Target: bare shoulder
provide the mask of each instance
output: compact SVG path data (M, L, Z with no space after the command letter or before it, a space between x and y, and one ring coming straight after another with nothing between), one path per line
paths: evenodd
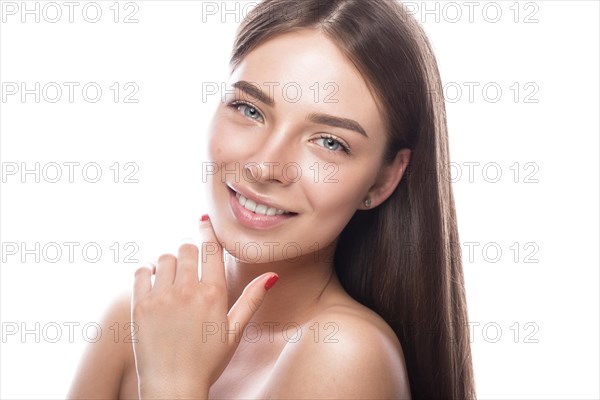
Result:
M88 343L72 383L67 398L72 399L115 399L128 397L125 393L131 392L123 384L126 377L131 375L133 356L133 351L130 332L130 294L124 294L114 299L103 315L100 325L102 334L98 341L92 343Z
M394 332L380 316L366 307L352 300L330 305L319 312L296 333L292 332L286 336L299 340L289 340L275 366L273 375L269 383L269 397L278 398L410 398L410 390L402 348Z

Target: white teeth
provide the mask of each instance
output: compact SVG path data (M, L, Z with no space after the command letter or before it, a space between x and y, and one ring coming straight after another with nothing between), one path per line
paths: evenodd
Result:
M241 205L244 206L245 204L247 199L245 198L241 199L241 194L237 193L236 192L236 196Z
M276 215L280 215L288 212L284 210L278 209L261 204L258 204L252 200L246 198L242 195L240 193L236 193L236 197L241 205L245 208L249 210L258 214L270 216Z
M247 209L253 212L255 212L257 205L253 200L247 199L244 206Z

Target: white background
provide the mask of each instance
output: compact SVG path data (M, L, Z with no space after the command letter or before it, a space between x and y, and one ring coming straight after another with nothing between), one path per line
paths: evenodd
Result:
M203 212L202 160L205 130L218 96L202 100L203 83L226 81L229 54L237 22L249 9L248 3L227 2L228 15L220 2L182 1L141 1L117 4L120 13L115 24L114 1L98 1L103 14L97 23L86 22L81 10L89 2L79 2L69 23L68 8L58 1L63 17L53 24L57 9L39 1L40 23L30 14L21 22L22 3L3 1L0 34L0 79L4 86L0 113L2 177L1 204L1 239L3 247L0 286L2 328L0 398L64 398L86 342L83 325L97 322L109 303L132 284L132 273L139 264L175 250L183 238L194 237L198 218ZM413 2L408 4L423 24L435 48L448 98L447 105L454 184L472 333L472 349L479 398L599 398L598 150L599 126L599 3L594 1L494 2ZM7 90L24 81L29 89L56 81L64 90L58 103L47 102L56 95L51 90L36 103L33 95L7 95ZM82 165L97 162L103 175L98 183L87 183L82 175ZM104 90L96 104L83 99L81 87L93 81ZM124 103L127 83L137 84L136 103ZM22 165L32 170L37 162L47 174L21 176ZM77 82L73 104L62 82ZM71 184L65 162L79 163ZM49 183L56 173L52 163L62 165L62 180ZM50 262L55 255L52 243L60 244L63 256L56 262ZM72 261L64 242L78 242ZM22 248L33 249L39 245L40 262ZM133 171L138 183L125 183L125 176ZM117 104L114 100L114 82L121 87ZM103 251L99 260L92 263L96 246ZM95 18L94 6L87 6L87 19ZM130 13L137 23L123 23ZM129 253L140 262L125 262ZM52 344L59 325L62 336ZM72 339L67 326L75 323ZM88 243L86 260L81 248Z

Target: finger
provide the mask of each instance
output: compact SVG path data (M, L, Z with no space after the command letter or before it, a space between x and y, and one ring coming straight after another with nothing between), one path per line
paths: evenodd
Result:
M156 274L154 287L157 291L163 289L172 285L174 281L177 262L176 258L171 254L164 254L159 257L157 263L156 270Z
M200 233L202 242L201 263L201 278L202 282L209 283L221 288L226 288L225 271L223 260L223 250L215 235L212 225L207 216L200 221Z
M148 295L152 288L151 278L152 274L152 270L149 268L144 266L137 269L135 273L134 280L134 284L132 298L132 304L135 304L140 299Z
M175 275L175 284L182 284L188 282L199 282L198 267L198 247L191 243L185 243L180 246L178 251L176 272Z
M266 273L256 278L247 285L241 295L229 311L228 315L229 329L233 330L230 334L235 334L235 337L240 337L244 329L252 317L261 306L268 290L278 281L278 275L271 273Z

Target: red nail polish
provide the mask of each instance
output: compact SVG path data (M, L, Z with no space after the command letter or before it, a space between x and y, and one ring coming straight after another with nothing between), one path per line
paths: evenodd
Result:
M274 275L270 277L265 284L265 289L268 290L276 283L279 278L277 275Z
M205 222L205 221L209 220L209 218L208 214L205 214L201 216L201 222Z

